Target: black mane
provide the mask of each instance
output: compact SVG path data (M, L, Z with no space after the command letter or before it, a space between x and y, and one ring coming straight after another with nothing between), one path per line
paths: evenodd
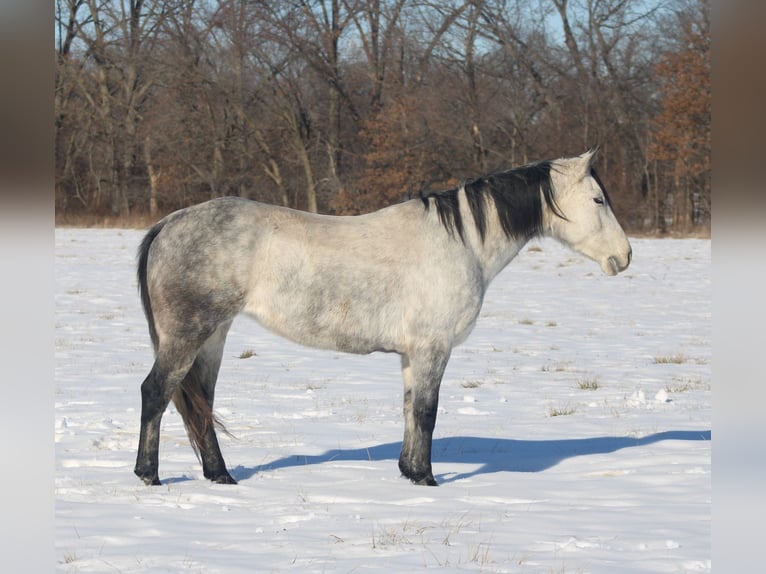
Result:
M590 174L594 179L597 183L601 189L605 199L607 205L611 207L611 202L608 194L606 189L604 185L594 168L591 167Z
M476 228L483 242L487 228L487 202L492 201L495 206L501 227L507 237L530 239L543 233L542 220L543 208L540 196L541 189L547 206L559 216L563 217L555 202L552 191L550 174L552 161L542 161L511 170L492 174L465 183L464 188ZM459 187L445 191L428 193L419 195L427 211L433 204L443 225L452 236L456 233L464 242L464 224L460 213L458 199Z

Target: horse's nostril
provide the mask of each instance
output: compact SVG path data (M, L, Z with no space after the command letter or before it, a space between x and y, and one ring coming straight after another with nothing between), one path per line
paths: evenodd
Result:
M629 247L628 254L627 260L628 258L628 264L630 264L632 260L632 247Z

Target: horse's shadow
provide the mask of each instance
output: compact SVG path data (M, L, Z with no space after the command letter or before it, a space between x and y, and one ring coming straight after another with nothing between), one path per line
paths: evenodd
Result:
M711 441L711 430L695 431L665 431L640 438L620 437L604 437L551 440L522 440L459 436L442 438L433 440L432 461L437 464L460 463L479 465L475 470L458 474L448 473L436 476L438 482L447 483L479 475L500 472L540 472L556 465L562 461L574 457L615 452L622 449L640 447L667 440L700 441ZM238 481L250 478L259 472L299 466L314 465L332 461L355 461L398 460L402 442L396 442L356 449L333 449L318 455L293 454L255 467L236 467L231 474Z

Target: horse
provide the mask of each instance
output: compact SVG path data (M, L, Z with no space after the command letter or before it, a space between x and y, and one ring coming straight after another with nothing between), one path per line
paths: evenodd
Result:
M552 237L599 264L606 276L625 271L632 259L632 248L612 209L608 194L593 167L594 149L579 156L542 161L470 180L451 190L426 193L368 214L344 216L314 214L236 197L217 198L176 211L157 222L145 235L138 251L137 273L140 296L156 360L141 386L140 434L134 473L148 485L158 485L160 419L172 399L181 416L206 478L216 483L237 484L226 468L216 434L219 421L213 413L214 393L226 336L234 317L243 312L274 333L306 346L359 354L384 352L400 354L403 383L404 434L398 466L402 475L416 484L436 485L431 466L431 451L441 379L453 348L467 338L476 323L489 284L532 238Z

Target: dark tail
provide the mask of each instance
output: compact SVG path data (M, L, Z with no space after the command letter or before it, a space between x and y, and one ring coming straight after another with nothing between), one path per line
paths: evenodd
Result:
M147 283L147 269L149 250L154 240L163 228L167 221L163 220L154 225L145 236L139 248L138 254L137 275L139 292L143 308L148 324L150 337L155 351L157 350L158 344L158 339Z
M196 360L192 367L173 394L172 399L178 413L182 416L191 445L198 459L201 460L200 451L206 447L207 436L211 429L215 427L229 436L233 436L226 428L222 422L213 412L211 401L202 384L201 375L203 368Z

